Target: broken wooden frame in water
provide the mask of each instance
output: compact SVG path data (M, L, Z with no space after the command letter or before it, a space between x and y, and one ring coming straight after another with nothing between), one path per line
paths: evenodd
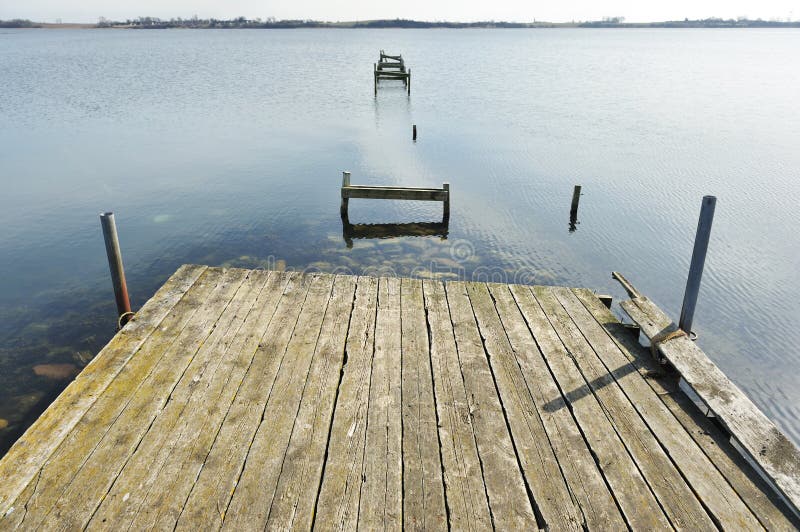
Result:
M344 218L348 218L349 200L358 198L365 199L378 199L424 201L439 201L443 203L443 222L449 221L450 211L450 183L444 183L441 189L435 188L389 186L352 185L350 181L351 177L350 172L344 171L342 177L340 214Z
M389 80L400 80L404 82L408 95L411 91L411 69L407 69L401 55L394 56L386 54L381 49L378 63L374 63L374 92L376 96L380 79Z

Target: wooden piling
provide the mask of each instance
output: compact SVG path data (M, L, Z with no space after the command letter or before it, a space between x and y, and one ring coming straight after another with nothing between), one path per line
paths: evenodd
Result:
M446 193L446 197L444 201L443 210L443 219L445 222L449 220L450 214L450 183L443 183L443 189Z
M119 325L124 326L131 318L133 314L131 309L127 286L114 216L113 212L104 212L100 216L106 250L118 313Z
M407 78L406 76L407 86L407 94L410 95L411 93L411 69L409 68L407 72Z
M582 189L581 185L575 185L572 198L570 213L572 217L577 217L577 215L581 193L581 189Z
M342 194L340 209L340 213L343 218L349 217L348 216L349 198ZM343 171L342 180L342 187L349 187L351 174L349 171Z
M577 218L578 209L581 193L581 185L575 185L573 192L572 201L570 210L569 231L571 233L576 232L578 223Z
M415 123L412 128L412 140L415 141L417 140L417 127Z
M709 242L716 202L716 196L703 196L692 257L679 322L679 327L688 334L691 330L695 310Z

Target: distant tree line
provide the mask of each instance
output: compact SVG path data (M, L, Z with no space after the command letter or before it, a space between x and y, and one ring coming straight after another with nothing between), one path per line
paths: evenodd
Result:
M330 26L334 24L312 20L277 20L271 17L264 20L260 18L250 19L242 16L232 19L218 19L214 18L202 19L196 17L188 18L172 18L167 20L149 16L123 21L106 21L104 25L108 27L123 27L147 29L187 28L295 28L307 27L312 28Z
M598 21L574 22L567 23L531 22L479 21L475 22L421 21L406 19L387 19L347 22L326 22L309 19L295 20L277 20L273 17L249 19L243 16L232 19L201 19L196 17L186 19L175 18L164 20L154 17L141 17L120 22L103 21L102 26L117 26L148 29L169 28L264 28L281 29L304 28L536 28L559 27L610 28L633 28L637 27L664 28L737 28L760 27L800 27L800 22L796 21L733 19L712 18L692 20L640 23L626 23L624 17L607 17Z
M664 28L764 28L787 27L800 27L800 21L765 20L759 19L753 20L745 18L732 19L712 18L693 20L673 21L642 23L625 23L622 17L604 18L600 21L579 22L578 27L601 28L620 28L633 27Z
M501 28L524 28L540 25L536 23L509 22L499 21L482 21L465 23L461 22L457 22L439 21L435 22L419 21L404 19L387 19L384 20L360 21L352 23L349 27L361 28L490 28L494 27Z
M30 28L41 27L41 26L29 20L25 19L14 19L10 20L0 20L0 28Z
M254 28L280 29L305 28L477 28L489 28L493 27L504 28L549 27L556 25L549 23L531 23L484 21L478 22L457 22L439 21L433 22L404 19L395 19L343 22L329 22L307 19L276 20L274 17L249 19L244 16L230 19L173 18L167 20L154 17L142 17L120 21L108 21L102 18L98 27L122 27L148 29L181 28Z
M420 21L405 19L390 19L344 22L328 22L306 19L277 20L273 17L250 19L242 16L231 19L219 19L213 18L203 19L196 17L163 19L148 16L122 21L112 21L100 16L95 27L104 28L112 27L142 29L188 28L207 29L246 28L283 29L306 28L542 28L565 27L598 28L747 28L800 27L800 21L787 21L739 18L735 19L710 18L698 20L692 20L640 23L626 23L624 17L606 17L598 21L583 21L566 23L485 21L474 22ZM15 19L6 21L0 20L0 28L21 28L42 27L42 24L22 19Z

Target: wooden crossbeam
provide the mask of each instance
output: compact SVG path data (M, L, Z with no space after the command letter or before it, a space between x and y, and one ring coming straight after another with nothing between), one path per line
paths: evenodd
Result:
M369 186L354 185L341 188L341 194L343 199L352 198L375 199L412 200L421 201L445 201L449 198L449 193L447 189L404 187L380 186Z
M444 220L448 219L450 210L450 194L449 183L444 183L442 188L382 186L350 185L350 172L343 172L341 191L341 215L346 218L350 198L373 199L408 200L421 201L440 201L444 203Z

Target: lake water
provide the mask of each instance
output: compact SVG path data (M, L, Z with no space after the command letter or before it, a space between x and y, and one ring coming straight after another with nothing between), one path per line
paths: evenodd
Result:
M257 31L0 30L0 420L0 454L115 332L115 310L97 213L115 211L134 306L138 308L181 263L463 277L590 287L620 300L626 295L609 276L617 269L675 318L679 313L701 198L706 193L719 197L712 238L695 324L703 348L791 437L800 442L800 234L797 221L800 193L800 30L578 30L317 30ZM351 170L353 184L452 185L452 213L446 239L435 235L345 241L339 213L341 170ZM352 200L349 215L352 223L437 222L441 216L441 204ZM381 49L402 54L412 70L412 94L408 98L400 83L386 82L373 97L372 65ZM583 186L577 225L570 231L569 208L574 184ZM411 124L418 124L418 142L411 142Z

